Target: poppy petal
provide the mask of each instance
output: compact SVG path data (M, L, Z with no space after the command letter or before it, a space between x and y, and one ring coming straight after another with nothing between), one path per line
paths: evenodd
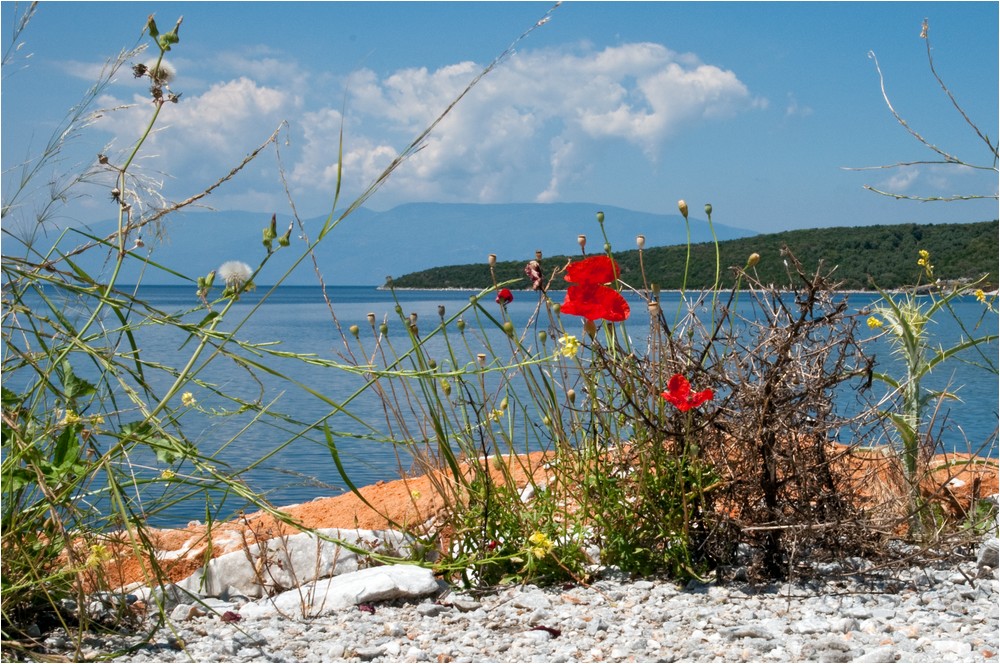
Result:
M566 270L565 280L569 282L584 285L599 285L609 283L617 279L621 271L616 261L605 255L597 255L570 264Z
M581 316L592 321L602 319L612 322L618 322L626 320L631 312L629 306L622 295L612 288L605 286L589 284L569 286L565 300L561 308L562 313Z

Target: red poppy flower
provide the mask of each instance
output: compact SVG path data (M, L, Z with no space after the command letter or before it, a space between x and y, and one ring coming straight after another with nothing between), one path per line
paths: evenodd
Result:
M572 263L567 267L565 279L575 285L568 288L565 300L561 308L562 313L581 316L591 321L602 319L614 322L620 322L628 318L630 311L629 305L618 291L605 285L617 279L620 269L617 263L608 256L600 255Z
M570 264L566 271L565 280L572 283L581 284L607 284L617 279L620 274L620 269L616 261L605 255L597 255Z
M697 408L714 397L714 393L710 388L696 393L692 393L689 381L682 374L675 374L668 382L667 390L660 395L683 412L687 411L693 408Z
M573 285L568 288L565 300L561 307L561 313L581 316L591 321L602 319L614 322L624 321L628 318L630 311L628 303L615 289L606 286L585 284L587 285Z
M513 301L514 298L512 293L508 288L503 288L498 291L495 299L497 303L504 307L508 304Z

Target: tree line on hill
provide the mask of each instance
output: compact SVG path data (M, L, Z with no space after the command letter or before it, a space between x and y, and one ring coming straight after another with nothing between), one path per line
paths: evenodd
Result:
M834 278L844 290L897 289L928 282L917 262L919 250L929 251L935 277L944 281L969 282L986 277L980 287L987 291L997 289L998 244L998 221L960 224L910 224L823 228L795 230L719 242L721 288L731 288L734 281L732 266L743 267L751 254L757 253L761 258L754 268L763 283L788 284L788 275L781 251L786 246L808 271L815 271L822 261L824 271L835 268ZM437 267L392 278L392 286L398 288L486 288L494 284L485 255L482 264L458 265ZM646 248L641 253L647 281L668 291L682 288L687 250L685 245ZM713 242L691 244L687 288L693 290L712 288L716 275L716 250ZM622 281L635 287L643 286L639 250L612 252L622 269ZM497 283L519 278L527 286L523 268L535 256L525 256L523 261L498 262L494 268ZM582 255L542 257L542 264L547 274ZM562 289L566 283L558 276L551 288Z

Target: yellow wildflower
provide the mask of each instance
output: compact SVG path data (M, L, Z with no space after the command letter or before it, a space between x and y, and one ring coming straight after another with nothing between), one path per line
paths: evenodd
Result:
M572 335L564 335L558 340L560 345L559 353L568 358L575 357L578 353L580 348L580 344L577 338Z
M93 568L98 566L112 557L106 546L99 544L94 544L89 547L89 554L85 562L85 566L88 568Z
M536 531L528 538L528 543L530 544L529 551L535 558L543 558L554 549L554 543L543 533Z
M867 320L867 324L869 328L874 329L883 327L884 323L882 320L875 316L870 316Z
M182 404L186 407L192 407L196 405L197 401L191 392L184 392L182 395Z
M164 469L160 475L161 479L165 480L169 480L175 477L174 471L168 469Z
M81 417L70 409L67 409L65 412L63 417L59 424L61 426L69 426L75 424L81 423Z
M930 253L926 250L920 249L918 253L920 257L917 262L919 266L923 267L927 276L932 276L934 267L930 261Z
M102 414L98 414L90 417L90 421L93 426L99 426L104 424L105 420Z
M985 303L986 299L985 293L982 289L978 289L973 292L976 298L979 303Z

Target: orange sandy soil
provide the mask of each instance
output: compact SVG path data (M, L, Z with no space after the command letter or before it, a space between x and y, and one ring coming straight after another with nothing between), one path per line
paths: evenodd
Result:
M379 483L359 489L365 500L352 493L282 508L290 519L305 528L335 528L377 530L391 528L434 529L434 521L444 517L446 504L441 495L441 487L450 492L453 486L445 472ZM299 530L263 511L230 522L213 524L211 529L195 521L184 528L152 530L148 535L159 553L159 565L170 579L179 581L194 573L206 560L276 536L294 533ZM945 509L959 517L968 509L972 501L998 492L997 463L963 454L942 454L931 459L921 489L924 496L940 502ZM887 458L879 452L854 451L843 456L837 465L854 490L845 494L859 496L863 504L884 504L900 483L889 476ZM117 587L151 579L149 560L133 554L130 545L112 547L118 552L106 569L110 586ZM535 453L531 455L503 458L508 468L504 474L494 459L490 464L494 481L503 483L505 473L521 488L528 484L530 475L535 483L545 481L546 471L543 465L552 454Z

